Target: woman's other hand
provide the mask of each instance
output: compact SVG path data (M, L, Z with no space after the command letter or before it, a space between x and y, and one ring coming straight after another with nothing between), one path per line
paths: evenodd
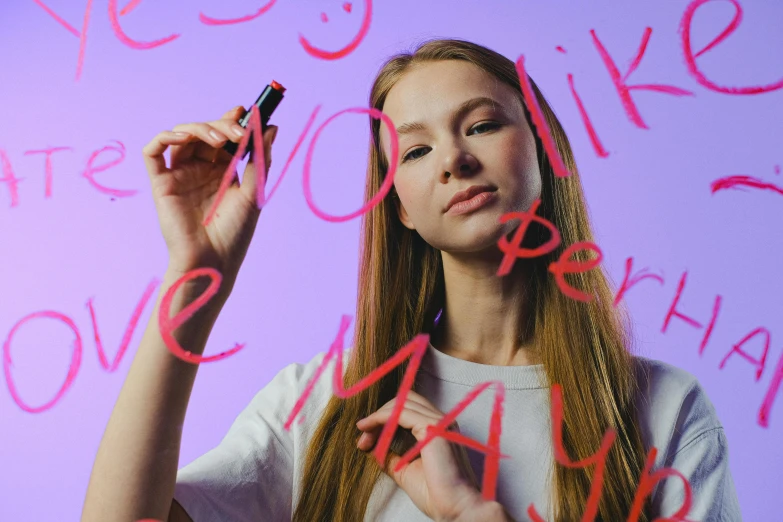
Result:
M401 457L392 453L389 469L385 470L408 495L414 503L424 514L437 521L463 521L481 513L482 522L509 520L499 503L484 500L477 486L463 447L452 443L441 437L435 437L421 449L420 456L406 465L399 471L393 471ZM398 422L399 426L410 430L415 438L420 441L426 437L428 427L437 425L445 415L424 397L410 390L405 405L400 414ZM368 417L357 421L357 426L362 432L356 446L363 451L370 451L377 441L384 425L390 418L396 401L396 397ZM456 421L451 429L458 432Z

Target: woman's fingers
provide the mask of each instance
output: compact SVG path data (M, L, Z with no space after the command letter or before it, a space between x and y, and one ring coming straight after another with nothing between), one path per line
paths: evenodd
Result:
M211 152L214 156L209 156L206 160L211 162L214 157L215 152L214 143L210 144L202 136L194 140L190 140L180 145L172 145L170 154L172 166L178 162L192 158L195 155L203 160L205 153ZM230 120L235 123L246 112L242 106L237 106L224 113L221 120ZM177 127L182 127L177 125L174 130L179 130ZM215 122L207 122L207 125ZM191 124L182 124L185 125L193 125Z
M239 105L225 112L221 118L222 119L232 119L236 121L243 116L245 112L245 108L243 106Z
M145 147L144 155L148 170L158 172L166 170L165 161L162 154L170 146L170 155L169 169L174 169L189 161L199 161L217 164L218 169L231 163L233 155L225 151L223 147L228 140L237 143L243 140L248 131L239 125L238 121L246 112L243 106L237 106L225 113L221 119L207 122L195 122L176 125L172 130L160 134ZM250 161L246 167L240 188L249 199L258 203L258 188L260 176L255 161ZM262 136L263 147L264 163L263 168L266 173L271 165L271 144L277 132L277 126L271 125L266 128ZM232 184L238 184L238 175L235 170Z
M163 172L167 170L165 159L163 154L168 147L184 143L189 139L189 135L170 131L163 131L158 134L142 148L142 153L146 168L150 174Z
M259 187L261 182L259 169L264 168L264 177L263 182L265 186L269 167L271 166L271 144L277 131L277 126L268 126L261 137L263 141L263 145L264 163L263 167L259 166L253 154L247 164L244 172L240 189L256 205L261 204L258 197Z
M398 421L399 426L408 429L426 429L426 426L439 424L444 415L428 403L422 404L409 399L400 414ZM357 422L357 428L364 432L358 440L358 447L363 450L371 449L379 437L383 427L392 416L394 401L390 401L374 413ZM423 437L425 433L421 432L417 438Z
M205 161L213 162L213 160L228 163L232 160L233 156L221 148L228 140L238 144L243 138L246 130L237 123L233 115L242 113L238 111L228 118L206 122L200 122L181 124L174 127L174 131L191 133L192 138L183 142L182 146L172 149L172 162L179 161L193 157Z
M219 149L229 138L222 132L209 123L203 122L180 124L173 127L173 131L190 133L191 137L185 141L184 146L178 150L172 149L172 163L189 159L194 158L209 162L212 162L215 154L215 149Z

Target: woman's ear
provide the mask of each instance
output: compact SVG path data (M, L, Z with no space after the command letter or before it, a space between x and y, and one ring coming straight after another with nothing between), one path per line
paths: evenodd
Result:
M410 220L408 215L395 189L392 194L392 198L394 202L397 213L400 220L405 227L415 231L415 226Z

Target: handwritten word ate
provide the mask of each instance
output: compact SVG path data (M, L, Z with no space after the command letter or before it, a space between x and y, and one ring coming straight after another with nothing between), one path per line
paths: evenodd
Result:
M135 195L138 191L133 189L121 189L109 187L100 183L96 180L95 175L116 166L125 160L125 147L123 143L112 139L117 144L103 147L91 153L81 174L93 188L104 194L114 197L127 197ZM2 175L0 181L8 191L10 198L10 207L15 207L19 205L19 182L25 179L16 176L12 164L6 151L0 148L0 167ZM28 150L23 153L25 156L43 154L45 158L44 162L45 198L51 198L53 193L53 181L54 175L52 157L55 153L74 149L64 146L34 150ZM99 158L103 160L102 156L112 152L118 153L119 157L113 160L99 163Z

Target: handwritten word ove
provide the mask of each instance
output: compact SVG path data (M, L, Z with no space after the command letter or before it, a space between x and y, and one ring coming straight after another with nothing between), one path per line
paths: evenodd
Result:
M83 347L81 333L74 320L61 312L46 310L31 313L16 322L11 329L2 345L3 357L3 369L7 385L13 400L22 410L31 413L40 413L51 408L60 400L76 378L81 364ZM15 381L11 370L13 366L11 354L11 347L14 336L18 330L27 324L32 325L32 320L48 319L62 322L72 330L74 338L73 347L73 353L65 381L58 391L53 399L40 406L30 406L21 397L16 388ZM87 302L95 342L101 366L109 373L116 371L128 347L142 312L151 298L155 289L161 282L157 279L153 279L148 285L134 310L127 326L118 350L113 360L109 363L100 335L92 297Z

